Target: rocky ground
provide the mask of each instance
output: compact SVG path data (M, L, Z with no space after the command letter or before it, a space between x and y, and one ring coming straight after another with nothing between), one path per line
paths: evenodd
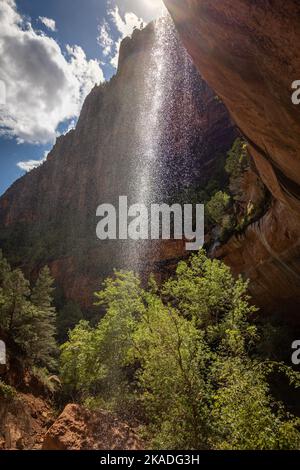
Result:
M122 422L111 413L101 410L95 412L91 412L79 405L73 404L69 404L47 432L44 438L42 448L45 450L140 450L144 448L142 440L137 435L135 431L127 424Z
M48 429L54 421L54 413L51 407L47 401L43 399L30 394L19 393L15 399L11 401L4 400L0 397L0 450L6 450L41 449L45 435Z
M48 400L29 394L19 393L13 401L0 400L0 450L122 450L141 450L146 446L131 426L121 421L114 415L106 411L100 410L92 412L77 404L68 404L60 415L55 419L55 413Z

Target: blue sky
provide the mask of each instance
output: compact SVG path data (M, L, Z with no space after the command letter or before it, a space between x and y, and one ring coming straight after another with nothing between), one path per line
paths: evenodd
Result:
M118 56L118 49L121 39L130 34L134 28L147 23L161 14L163 6L161 0L51 0L47 1L33 0L0 0L0 83L5 85L5 104L2 97L0 85L0 195L18 178L44 158L53 145L56 137L75 125L83 100L94 84L108 79L114 74Z

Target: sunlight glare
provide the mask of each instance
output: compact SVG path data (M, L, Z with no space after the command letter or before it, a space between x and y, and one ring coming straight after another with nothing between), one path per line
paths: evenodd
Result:
M154 10L159 10L164 11L165 9L165 8L164 4L162 0L142 0L145 5L146 8Z

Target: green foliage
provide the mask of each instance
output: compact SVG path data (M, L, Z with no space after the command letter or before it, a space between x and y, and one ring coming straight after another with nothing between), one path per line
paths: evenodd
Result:
M211 260L205 256L204 251L200 251L197 255L191 256L189 262L179 262L177 269L177 276L173 279L168 280L164 285L162 290L163 294L181 313L181 314L189 319L195 319L199 328L204 328L214 342L219 330L219 335L224 336L225 329L234 321L240 332L248 332L247 327L251 328L247 321L248 317L256 311L255 307L249 305L249 297L247 294L247 283L240 278L236 281L232 275L229 267L217 260Z
M121 403L124 399L124 395L129 393L128 389L127 372L124 368L126 352L131 344L131 338L138 317L144 309L143 301L141 297L142 290L139 279L132 273L126 274L121 272L116 274L116 279L107 279L104 284L104 290L96 294L97 298L97 305L106 306L107 312L96 329L91 328L87 321L81 321L69 335L69 341L61 347L61 373L67 392L74 396L80 393L85 399L92 390L94 394L101 393L109 402ZM109 403L109 407L114 406Z
M273 401L270 395L265 372L258 362L240 358L234 358L221 361L216 370L216 377L220 386L215 396L212 414L214 421L218 426L216 434L216 448L226 450L262 450L273 449L273 450L294 448L298 449L300 444L300 435L297 429L299 421L293 418L289 419L280 404Z
M215 193L206 205L205 208L208 219L211 223L218 226L220 231L219 237L222 241L226 235L232 233L235 227L235 218L233 214L232 207L232 200L230 195L223 191L219 191Z
M0 381L0 397L3 397L3 399L9 401L13 401L15 398L16 400L17 393L14 387L11 386L5 383L1 380Z
M31 347L30 354L35 363L53 368L55 367L55 362L53 359L56 353L56 348L57 348L55 339L56 331L56 312L54 307L52 307L53 280L51 277L49 268L46 266L41 271L34 287L33 287L30 300L33 306L36 307L38 314L35 319L35 322L33 326L36 340L35 346Z
M95 350L95 332L86 321L81 321L73 330L69 332L69 342L68 342L61 346L61 375L63 378L66 391L72 395L74 395L78 392L84 393L85 390L90 390L95 380L101 380L101 371L94 362Z
M231 200L230 196L226 193L221 191L219 191L211 198L206 207L208 216L209 216L211 220L219 225L223 225L223 220L230 205Z
M231 177L236 178L240 176L249 166L250 161L246 142L239 138L234 142L231 150L229 151L225 166L225 170Z
M117 411L122 406L144 420L152 447L162 449L287 449L300 447L300 437L297 420L284 412L283 406L271 396L268 378L275 365L255 357L256 345L259 339L257 330L251 320L257 308L250 305L247 293L247 283L241 279L235 280L226 266L218 261L209 260L202 250L185 262L179 263L175 279L169 280L159 289L152 277L146 288L142 286L139 279L132 273L116 272L114 278L106 280L103 290L97 294L98 304L106 308L106 315L94 329L86 322L81 322L69 335L69 341L62 346L61 371L65 390L91 406L106 406ZM300 375L287 369L290 382L298 382Z
M128 362L138 362L140 367L137 373L141 402L150 421L149 434L153 436L153 448L174 449L205 449L208 445L207 439L208 433L209 404L211 388L210 381L206 379L206 370L209 358L209 351L203 339L203 332L197 329L195 323L182 317L176 309L164 306L160 298L149 298L148 307L141 319L133 336L133 344L128 353Z
M29 282L25 278L21 270L19 269L12 270L0 251L0 326L14 341L21 349L31 363L44 367L55 368L55 362L54 358L57 352L55 340L55 322L56 316L55 309L51 306L52 298L52 285L53 281L50 275L49 269L46 267L42 269L35 285L31 291Z

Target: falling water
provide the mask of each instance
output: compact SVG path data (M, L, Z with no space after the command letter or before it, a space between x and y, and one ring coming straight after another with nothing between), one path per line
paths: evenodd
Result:
M190 151L191 129L190 122L192 111L193 82L195 73L193 63L179 40L172 19L167 14L155 22L154 29L154 44L144 82L143 101L140 105L139 115L137 121L137 170L136 189L135 194L139 201L148 205L163 196L161 185L165 183L166 175L166 163L170 165L171 161L166 162L169 152L176 148L176 141L181 143L181 164L179 169L182 183L187 176L189 165L186 165Z
M176 185L186 186L191 178L192 167L191 160L191 143L194 138L190 123L195 104L194 89L195 70L191 60L179 40L172 20L167 13L154 23L154 43L147 64L136 123L136 132L134 166L132 173L132 183L131 194L133 202L145 204L149 208L152 203L168 203L170 197L176 190ZM130 253L131 263L141 264L141 260L145 258L150 245L146 242L135 243L134 254Z
M160 171L156 171L159 164L160 147L163 136L163 129L161 128L162 114L164 110L164 105L169 68L168 59L170 36L170 22L167 17L163 17L155 23L154 30L154 44L148 67L147 73L145 77L144 102L141 106L139 119L137 123L138 129L138 147L137 188L136 186L138 200L148 205L153 201L154 192L159 195L160 189L160 181L159 177Z

